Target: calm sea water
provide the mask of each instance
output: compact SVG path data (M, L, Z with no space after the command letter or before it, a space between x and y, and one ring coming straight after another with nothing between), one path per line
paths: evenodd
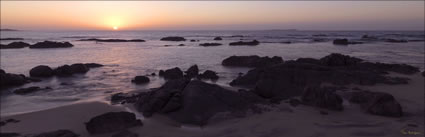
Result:
M38 65L46 65L54 67L66 64L81 63L96 63L105 64L105 67L92 69L84 75L75 75L71 77L59 77L47 78L40 82L27 84L22 87L36 86L53 88L50 90L45 90L26 95L16 95L12 93L14 88L4 90L1 99L1 116L36 111L86 101L107 101L110 95L119 92L128 92L158 87L165 82L161 77L151 77L151 83L144 85L136 85L131 83L131 79L135 76L156 73L161 69L179 67L184 70L192 65L197 64L202 72L207 69L216 71L221 78L217 81L208 81L225 86L241 72L246 73L250 68L225 67L221 66L221 61L229 56L238 55L281 56L285 61L302 57L320 58L331 53L341 53L375 62L396 63L406 63L424 69L424 31L401 32L393 31L270 31L66 31L52 31L48 32L38 31L14 31L9 32L3 31L0 36L4 38L16 37L26 39L22 41L33 44L44 40L57 41L68 41L75 45L71 48L55 49L6 49L0 50L1 56L1 68L10 73L19 73L28 75L30 69ZM381 41L368 41L364 44L341 46L333 45L331 40L337 38L346 38L357 41L362 41L361 37L365 34L382 38L405 39L415 41L407 43L389 43ZM86 38L144 39L148 42L136 43L102 43L77 41ZM166 36L180 36L190 39L201 40L198 42L169 42L159 41L159 39ZM258 40L262 43L257 46L228 46L228 43L241 40ZM215 47L202 47L197 45L206 42L218 42L224 45ZM222 36L224 40L220 41L213 41L214 36ZM324 42L314 42L313 39L322 39ZM14 41L1 41L3 45ZM245 37L229 37L233 35L242 35ZM183 43L187 46L176 46ZM176 45L166 47L163 45Z

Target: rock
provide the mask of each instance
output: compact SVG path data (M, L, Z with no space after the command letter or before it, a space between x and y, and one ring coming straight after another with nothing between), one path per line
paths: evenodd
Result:
M24 40L24 38L0 38L0 41L4 41L13 40Z
M0 69L0 74L6 74L6 72L2 69Z
M367 112L371 114L384 116L395 117L401 117L403 114L402 108L400 104L395 99L391 94L380 92L359 91L355 91L357 92L351 92L349 96L350 96L349 100L350 102L360 104L363 109Z
M150 81L150 79L148 77L144 76L137 76L131 81L134 83L139 84L143 84L151 82Z
M423 77L425 77L425 71L423 71L422 74Z
M103 67L104 65L96 63L85 63L84 65L89 68L92 68Z
M183 37L172 36L170 37L166 37L159 39L162 41L185 41L187 40Z
M300 103L301 105L301 101L297 99L291 98L288 102L291 106L295 107L299 105Z
M341 111L343 110L342 102L343 102L342 98L337 94L334 92L336 91L330 88L311 87L307 87L302 96L302 102L307 105L323 108L324 108L332 110Z
M189 41L191 42L196 42L198 41L193 39L191 40Z
M159 76L161 76L165 78L166 79L178 79L183 77L183 72L179 69L181 68L176 67L174 68L163 71L160 71L159 74Z
M7 44L9 45L2 45L1 44L0 49L9 49L20 48L29 47L30 45L30 44L23 42L13 42L11 43Z
M405 40L401 40L393 39L388 39L384 41L387 41L385 42L394 43L406 43L409 41Z
M136 115L134 113L126 112L110 112L103 114L90 119L90 121L86 123L85 124L87 131L91 134L98 134L109 133L124 130L128 128L139 126L143 125L141 121L137 119L136 120Z
M144 93L139 93L139 95L135 95L126 93L117 93L111 96L111 103L114 104L132 103L135 103L138 97L142 96L146 93L142 92Z
M198 45L201 46L205 46L203 47L212 46L219 46L223 44L219 43L202 43Z
M320 63L327 66L347 66L356 65L358 63L363 61L363 60L358 58L352 57L349 56L336 53L333 53L320 59Z
M41 88L36 86L31 86L33 87L24 88L20 88L13 91L15 94L23 95L26 94L38 91L39 90L41 90Z
M70 67L70 68L73 74L74 73L85 73L89 71L89 69L86 65L79 63L75 64L72 64Z
M209 70L207 70L199 76L201 79L207 79L216 80L220 77L218 77L216 72Z
M241 41L229 43L230 46L255 46L260 44L260 42L256 40L254 40L250 42L245 42Z
M281 57L279 57L275 56L271 58L267 56L266 57L252 56L232 56L223 60L222 63L223 66L229 66L248 67L263 67L276 64L283 63L283 61Z
M357 44L362 44L362 42L356 42L350 41L347 39L335 39L333 42L334 45L342 45Z
M54 73L53 69L48 66L44 65L40 65L38 66L37 66L31 69L29 73L31 77L49 77L54 75Z
M185 44L180 44L177 46L185 46Z
M33 137L79 137L79 135L69 130L55 130L57 131L47 132L43 133L32 136Z
M6 133L2 132L1 134L0 132L0 136L3 137L18 137L22 136L18 133Z
M187 69L188 70L184 73L186 73L186 77L189 78L193 78L197 76L198 76L199 72L198 66L196 64L194 65Z
M61 66L57 67L59 68L54 69L55 75L62 76L68 76L73 74L74 73L69 65L65 65Z
M29 82L27 78L23 75L14 74L10 73L0 73L0 88L6 88L12 86L19 86L25 84Z
M75 45L70 44L72 43L66 42L55 42L49 41L45 41L43 42L39 42L33 45L29 46L29 48L65 48L72 47Z
M329 113L325 111L320 111L318 112L322 115L328 115Z
M214 40L224 40L220 37L215 37Z
M125 131L122 131L111 136L112 137L139 137L139 135L135 133L131 132L127 130L123 130Z
M145 40L139 39L123 40L125 39L100 39L92 38L90 39L82 39L79 41L89 41L104 42L145 42Z

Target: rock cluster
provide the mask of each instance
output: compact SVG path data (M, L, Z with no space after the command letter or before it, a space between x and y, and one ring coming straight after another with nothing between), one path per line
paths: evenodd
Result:
M256 40L251 41L247 42L241 41L229 43L230 46L255 46L260 44L260 42Z
M260 57L255 55L253 56L232 56L227 58L222 61L222 65L224 66L228 66L247 67L263 67L278 64L283 63L283 59L280 57L275 56L271 58L266 56L267 57Z

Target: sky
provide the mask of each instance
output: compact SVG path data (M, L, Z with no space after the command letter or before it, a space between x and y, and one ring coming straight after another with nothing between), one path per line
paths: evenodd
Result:
M36 30L113 30L114 28L120 30L254 30L277 29L323 30L424 30L424 1L302 1L221 1L127 1L123 2L111 1L1 1L1 28L23 29Z

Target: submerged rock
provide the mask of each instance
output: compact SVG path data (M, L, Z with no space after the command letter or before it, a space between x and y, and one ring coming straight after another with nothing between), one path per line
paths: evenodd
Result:
M29 47L30 45L30 44L23 42L13 42L6 45L2 45L1 44L0 49L9 49L20 48Z
M347 39L335 39L333 42L334 45L342 45L357 44L362 44L362 42L356 42L350 41Z
M143 125L141 121L137 119L136 120L136 115L134 113L126 112L109 112L104 114L103 114L90 119L90 121L86 123L85 124L87 131L91 134L99 134L108 133L125 130L125 129L138 126L142 126Z
M322 108L330 109L331 110L342 111L343 109L342 103L343 101L341 97L337 94L336 94L334 89L330 88L310 87L308 89L307 87L302 96L302 101L304 104Z
M79 135L69 130L57 130L55 131L47 132L39 134L38 134L30 137L79 137Z
M82 39L79 41L89 41L104 42L145 42L145 40L139 39L133 39L129 40L121 39L99 39L94 38L90 39Z
M260 44L260 42L256 40L252 40L254 41L246 42L241 41L229 43L230 46L255 46Z
M72 43L66 42L55 42L49 41L45 41L43 42L39 42L33 45L29 46L29 48L67 48L75 46L71 44Z
M38 66L37 66L31 69L29 73L31 77L49 77L54 75L54 73L53 69L48 66L44 65L40 65Z
M205 72L200 75L199 74L199 78L203 79L207 79L216 80L219 78L216 72L210 70L206 70Z
M136 76L131 82L138 84L143 84L151 82L150 81L150 79L148 77L144 76Z
M222 63L223 66L229 66L248 67L263 67L276 64L283 63L283 59L280 57L275 56L271 58L267 56L266 57L252 56L232 56L223 60Z
M355 92L351 92L349 100L350 102L360 104L363 109L367 112L371 114L384 116L395 117L401 117L403 114L402 108L400 104L395 99L391 94L380 92L359 91Z
M198 66L196 64L192 66L185 71L187 79L188 78L193 78L197 76L198 76L199 72Z
M385 41L385 42L394 43L406 43L409 41L405 40L401 40L393 39L388 39L386 40Z
M162 41L185 41L187 40L183 37L172 36L170 37L166 37L159 39Z
M214 40L224 40L220 37L215 37Z
M219 46L223 44L219 43L202 43L198 45L201 46L205 46L203 47L214 46Z
M159 76L161 76L165 78L166 79L178 79L183 77L183 72L179 69L181 68L176 67L174 68L163 71L162 70L159 72Z

